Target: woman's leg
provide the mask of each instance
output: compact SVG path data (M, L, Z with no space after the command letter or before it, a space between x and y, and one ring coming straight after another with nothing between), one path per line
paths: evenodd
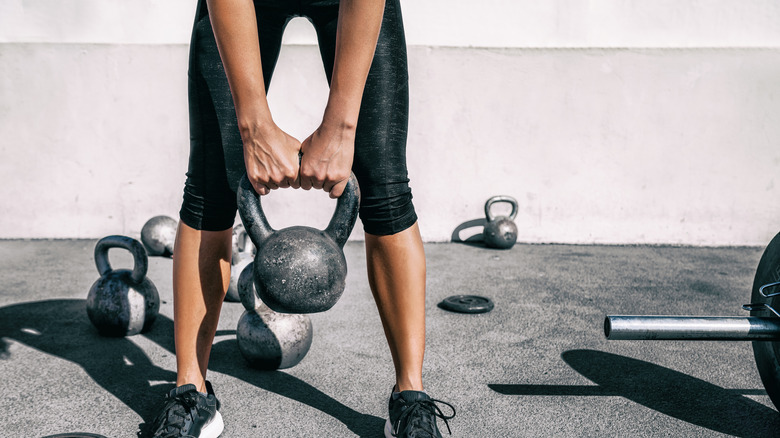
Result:
M165 405L151 427L155 437L171 436L216 437L222 432L222 421L218 402L210 384L205 380L211 348L217 327L223 301L230 279L232 240L232 231L236 210L236 195L234 189L244 172L243 149L232 98L206 10L206 0L200 0L191 43L189 72L190 156L178 231L173 255L174 327L177 367L177 386L167 395ZM274 11L268 13L257 11L263 69L267 87L278 55L284 26L289 19Z
M230 279L232 240L232 229L221 231L207 231L197 230L180 221L177 234L173 260L174 330L177 366L177 385L194 384L199 391L205 393L205 381L210 351L217 327L222 304Z
M366 233L366 252L369 282L378 308L395 367L396 377L396 391L413 390L422 391L422 368L425 345L425 291L426 271L425 256L418 226L416 225L394 235L379 236Z
M425 294L426 270L424 250L419 231L406 169L406 148L408 116L408 80L405 41L399 0L386 0L382 24L374 56L364 90L356 133L353 169L361 188L360 216L366 233L366 251L369 282L376 302L395 367L395 386L388 403L388 417L384 431L384 436L404 438L412 436L441 437L437 424L437 417L446 421L455 415L444 415L429 396L423 392L422 371L425 343ZM333 68L335 39L338 8L312 1L309 15L316 28L328 81Z
M387 0L381 28L374 57L366 82L357 126L353 169L361 188L360 216L366 232L366 249L369 283L375 298L396 370L396 385L398 390L422 390L422 366L425 342L425 258L411 198L406 166L406 147L408 116L408 80L405 42L400 7L397 0ZM310 17L317 31L322 59L329 81L333 67L338 7L312 7Z

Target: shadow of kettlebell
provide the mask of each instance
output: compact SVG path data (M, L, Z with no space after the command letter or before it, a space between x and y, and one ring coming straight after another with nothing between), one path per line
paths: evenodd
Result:
M471 246L483 248L485 247L483 233L483 229L487 222L486 218L481 218L477 219L473 219L462 223L456 227L451 236L451 242L465 244ZM462 238L462 234L465 230L469 230L476 227L479 231L469 231L466 238Z

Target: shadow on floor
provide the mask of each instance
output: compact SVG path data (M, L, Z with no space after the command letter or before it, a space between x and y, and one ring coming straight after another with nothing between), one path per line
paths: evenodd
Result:
M236 340L234 338L218 342L213 345L209 369L239 378L257 387L273 393L278 394L319 410L343 423L351 431L361 437L383 437L384 419L371 415L363 414L348 407L307 383L282 371L261 371L250 368L240 353Z
M74 299L21 303L0 308L0 337L14 340L41 351L77 364L97 383L133 410L146 421L151 421L160 405L163 394L173 388L173 384L150 385L150 381L176 381L175 373L156 366L140 348L126 338L110 338L100 336L87 318L85 300ZM4 359L9 359L6 342L2 347Z
M485 218L473 219L462 223L456 227L451 236L451 242L459 243L474 247L485 248L483 237L483 229L487 222ZM478 230L471 230L465 233L463 232L472 228L478 228ZM462 234L466 234L469 236L462 239Z
M99 335L86 317L86 300L74 299L63 299L21 303L0 308L0 360L9 360L8 343L1 338L12 339L35 349L70 361L82 367L93 380L138 414L146 422L138 426L143 432L156 415L165 394L175 385L169 383L150 385L152 381L175 381L176 373L154 365L144 351L126 338L108 338ZM303 403L334 417L361 437L382 437L384 419L375 416L362 414L344 405L305 382L283 372L263 372L248 368L233 339L215 343L210 369L235 377L263 389ZM173 320L159 314L150 331L142 334L174 355ZM233 331L222 331L223 335Z
M729 390L679 372L647 362L609 353L591 350L571 350L563 353L562 358L569 366L598 385L511 385L489 384L490 388L502 394L537 396L620 396L674 418L718 432L739 437L764 437L775 436L780 428L780 416L778 412L746 397L742 394L765 394L765 390Z

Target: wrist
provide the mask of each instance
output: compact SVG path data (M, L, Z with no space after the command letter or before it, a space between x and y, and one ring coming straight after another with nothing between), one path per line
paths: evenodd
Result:
M277 127L269 112L267 115L261 114L250 117L244 116L238 118L238 127L242 138L246 138L251 137L257 134L264 134L269 133L277 129Z
M322 122L319 129L321 131L334 132L338 132L342 134L350 134L353 136L356 131L357 123L351 119L342 117L325 117Z
M361 100L359 96L357 99L348 99L335 93L331 93L323 116L322 125L328 127L345 131L355 131L357 124L360 108Z

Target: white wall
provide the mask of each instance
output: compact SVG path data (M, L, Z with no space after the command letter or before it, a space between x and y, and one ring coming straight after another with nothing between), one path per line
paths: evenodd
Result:
M401 0L408 45L474 47L761 47L776 47L780 42L780 3L774 0L560 0L550 1L528 0ZM196 0L0 0L0 42L108 43L113 44L188 44ZM301 18L289 27L285 42L297 44L315 44L316 40Z
M457 225L481 217L484 201L493 194L510 194L521 202L517 221L521 241L587 243L765 244L780 228L780 182L774 183L780 167L780 79L780 3L767 1L568 1L546 2L495 0L475 3L434 1L403 2L409 46L411 109L409 152L410 177L425 240L448 240ZM157 214L177 215L188 151L186 80L187 45L195 1L189 0L0 0L0 174L5 184L0 185L0 238L97 237L112 233L137 234L146 219ZM316 127L328 92L309 23L298 18L291 24L269 97L278 124L301 139ZM333 205L323 193L279 191L264 200L273 225L325 225Z

